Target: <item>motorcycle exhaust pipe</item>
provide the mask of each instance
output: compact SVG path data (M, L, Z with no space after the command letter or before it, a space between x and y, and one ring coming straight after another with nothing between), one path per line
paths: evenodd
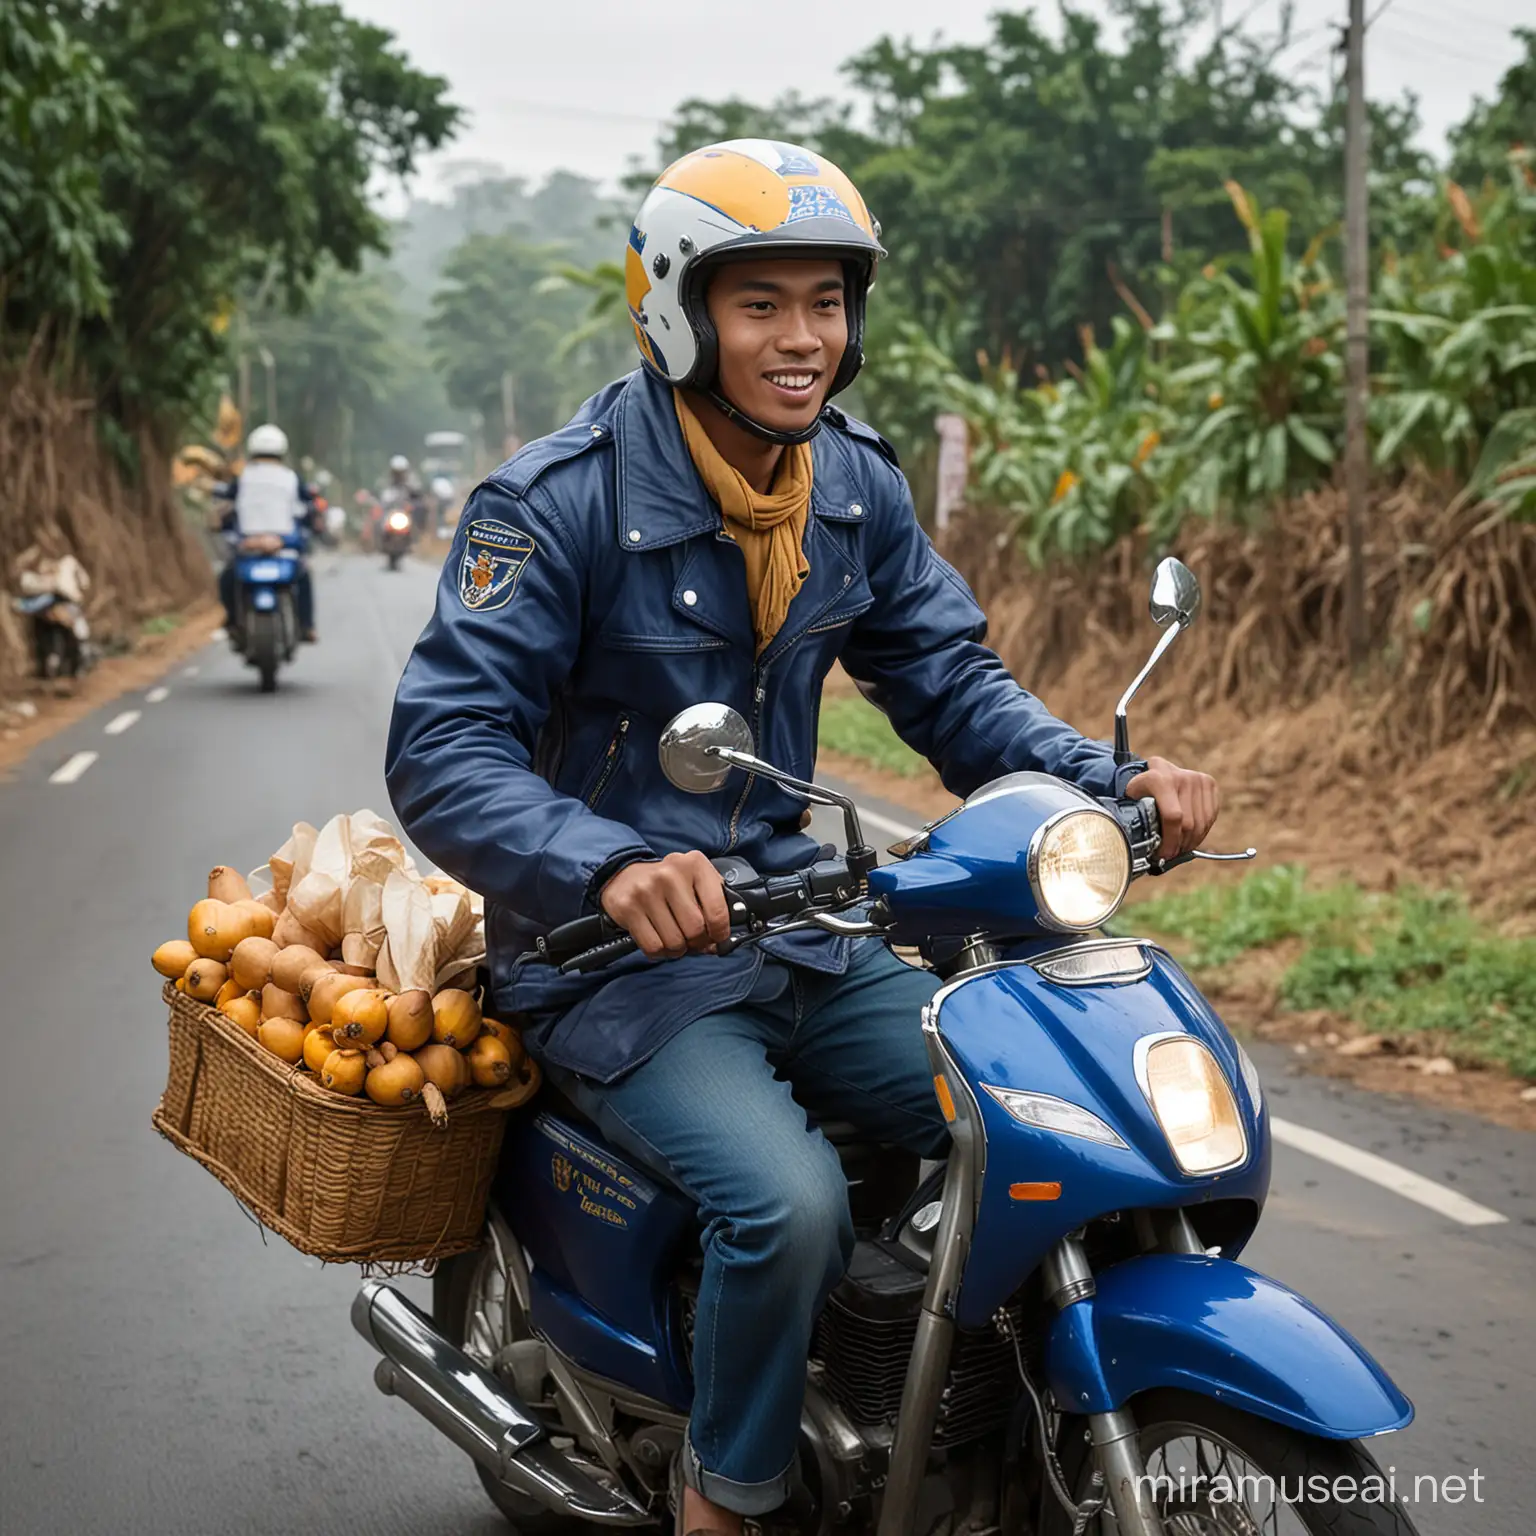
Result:
M554 1447L531 1411L496 1377L443 1338L419 1309L383 1281L368 1281L359 1291L350 1310L354 1329L382 1356L373 1379L383 1393L399 1397L509 1488L558 1513L602 1525L629 1526L651 1522L647 1511L621 1491L602 1484Z

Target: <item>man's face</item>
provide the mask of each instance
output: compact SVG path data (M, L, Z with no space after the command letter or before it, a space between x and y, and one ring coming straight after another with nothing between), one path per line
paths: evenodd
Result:
M739 410L770 428L794 432L810 425L819 414L847 344L848 334L842 263L834 260L776 258L726 263L712 278L707 294L707 308L719 340L719 391Z

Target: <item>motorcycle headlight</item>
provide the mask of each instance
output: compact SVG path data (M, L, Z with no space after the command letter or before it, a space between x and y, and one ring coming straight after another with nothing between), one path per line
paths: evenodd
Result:
M1246 1140L1234 1094L1218 1063L1202 1042L1188 1035L1173 1035L1152 1041L1140 1055L1137 1074L1144 1092L1183 1172L1190 1174L1207 1174L1241 1164L1247 1157Z
M388 522L389 529L396 532L402 532L408 530L412 524L410 518L406 513L397 512L390 515Z
M1071 932L1098 928L1114 914L1124 897L1130 880L1131 858L1129 845L1117 822L1104 811L1086 806L1061 813L1041 825L1031 842L1027 863L1028 875L1043 921L1049 926Z

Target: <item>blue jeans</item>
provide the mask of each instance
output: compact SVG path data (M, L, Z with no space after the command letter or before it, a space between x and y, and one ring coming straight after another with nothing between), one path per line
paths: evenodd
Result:
M877 943L862 944L845 976L828 976L768 960L753 994L737 1008L699 1018L619 1082L600 1086L557 1072L559 1082L616 1146L668 1175L699 1204L704 1258L693 1349L695 1391L683 1469L689 1485L724 1507L749 1515L764 1514L784 1502L794 1468L809 1346L816 1316L846 1267L854 1242L846 1181L836 1152L807 1118L847 1120L871 1137L933 1158L949 1143L920 1030L920 1010L937 988L933 974L909 968Z

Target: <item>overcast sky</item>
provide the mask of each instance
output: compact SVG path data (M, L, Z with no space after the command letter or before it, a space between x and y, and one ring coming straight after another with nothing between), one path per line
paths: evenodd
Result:
M648 157L658 127L677 102L692 95L765 101L791 87L808 96L841 93L839 63L883 34L932 38L937 20L951 41L980 41L988 34L987 16L1001 8L995 0L682 0L640 7L626 0L345 0L346 8L395 32L417 65L449 78L453 97L469 114L469 123L451 149L429 161L419 184L422 191L439 189L455 161L488 161L536 179L562 166L613 184L631 155ZM1367 90L1374 99L1417 92L1430 146L1441 149L1446 128L1464 115L1475 95L1489 95L1518 52L1510 29L1519 21L1536 26L1531 0L1368 0L1368 15L1382 8L1368 36ZM1292 48L1285 57L1304 78L1323 84L1333 67L1330 26L1347 14L1346 0L1296 0ZM1275 27L1281 0L1226 0L1229 21L1251 8L1254 23ZM1102 10L1099 0L1078 0L1085 9Z

